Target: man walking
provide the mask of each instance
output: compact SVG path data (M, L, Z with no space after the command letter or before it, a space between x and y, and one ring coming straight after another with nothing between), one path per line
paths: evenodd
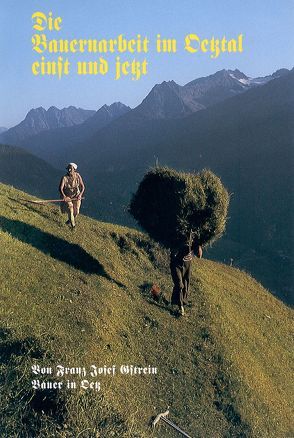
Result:
M72 228L75 228L76 224L75 220L79 213L80 208L81 204L81 200L85 190L85 186L82 178L77 171L77 165L74 163L69 163L66 168L67 170L67 174L63 176L60 182L59 189L61 195L64 201L62 208L62 212L68 214L68 219L67 224L71 225Z
M188 304L188 297L190 282L191 275L192 261L194 254L199 258L203 257L202 256L202 249L200 245L196 242L189 241L176 251L171 251L170 262L170 266L171 274L173 281L174 285L171 300L171 304L179 306L179 313L182 317L185 314L184 305Z

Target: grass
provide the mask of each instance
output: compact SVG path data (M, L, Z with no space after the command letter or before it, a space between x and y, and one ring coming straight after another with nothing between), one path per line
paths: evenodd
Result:
M0 366L1 402L2 410L0 435L22 437L177 437L174 431L163 424L153 432L150 427L150 421L169 406L171 419L194 437L293 437L290 406L293 400L290 376L294 369L291 339L291 311L248 275L234 268L207 260L195 261L191 294L192 306L183 320L176 318L170 305L152 300L149 289L156 282L168 299L171 291L167 254L143 234L131 229L97 221L81 216L76 230L72 232L64 225L65 219L55 206L38 206L21 201L28 195L1 184L0 246L1 298L0 331L1 357ZM71 367L131 364L139 366L156 366L159 374L140 376L119 375L100 377L101 391L75 389L34 391L31 384L33 364L55 368L59 364ZM58 380L51 376L40 376L41 381ZM78 383L81 379L77 376L70 377Z

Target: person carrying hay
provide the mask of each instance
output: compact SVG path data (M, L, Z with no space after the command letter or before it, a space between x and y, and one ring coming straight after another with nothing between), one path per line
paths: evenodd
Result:
M60 182L59 189L62 199L63 197L64 202L61 207L62 212L68 214L68 219L66 224L70 225L74 229L76 225L75 220L78 215L80 210L81 202L82 197L85 190L85 186L82 178L78 172L77 174L77 165L74 163L69 163L66 168L67 170L67 174L63 176Z
M179 307L180 315L185 315L184 307L187 302L189 291L193 255L202 258L202 248L210 245L221 237L225 229L230 196L219 178L210 170L204 169L198 173L190 173L180 172L170 168L158 166L149 170L144 176L130 202L129 212L150 237L165 248L170 250L170 267L173 284L171 303Z

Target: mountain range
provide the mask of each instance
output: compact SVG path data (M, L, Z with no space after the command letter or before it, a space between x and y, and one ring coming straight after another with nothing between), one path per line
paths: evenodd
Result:
M134 125L142 120L173 119L181 118L251 89L258 86L263 85L273 79L286 75L289 71L285 69L281 69L270 75L253 79L236 69L234 70L221 70L212 75L194 80L183 86L178 85L173 81L165 82L155 85L140 105L133 109L119 102L114 103L110 106L104 105L96 112L88 110L78 109L72 106L61 110L51 106L47 111L43 108L32 109L21 123L0 135L0 142L22 147L58 167L63 167L65 162L69 160L73 143L85 140L116 119L131 111L130 117Z
M16 134L12 128L1 136L0 139L3 143L14 144L24 148L34 154L47 161L57 167L63 168L67 161L71 161L69 157L72 145L89 137L102 128L123 115L129 112L131 108L119 102L116 102L110 105L103 105L99 110L92 112L90 116L82 122L77 124L43 130L34 135L29 135L21 139L17 139L18 128L21 124L16 127Z
M135 109L141 116L152 119L166 119L182 117L213 105L228 98L244 92L251 88L259 85L263 85L274 78L282 76L290 72L286 69L280 69L271 75L260 78L250 78L237 69L233 70L227 70L223 69L210 76L196 79L183 86L178 85L174 81L164 82L154 86L152 90L139 106Z
M22 140L47 130L74 126L82 123L96 113L92 110L86 110L72 106L60 110L54 106L51 106L47 111L42 107L30 110L23 121L2 133L0 142L14 145L18 145Z

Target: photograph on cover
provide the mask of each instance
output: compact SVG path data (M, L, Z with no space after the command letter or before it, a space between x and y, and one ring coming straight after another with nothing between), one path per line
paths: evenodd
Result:
M293 404L293 341L290 334L293 317L293 186L294 95L293 44L294 5L292 0L168 1L116 0L1 0L0 202L0 271L1 275L0 350L0 437L46 437L83 438L264 437L282 438L294 436L291 408Z

